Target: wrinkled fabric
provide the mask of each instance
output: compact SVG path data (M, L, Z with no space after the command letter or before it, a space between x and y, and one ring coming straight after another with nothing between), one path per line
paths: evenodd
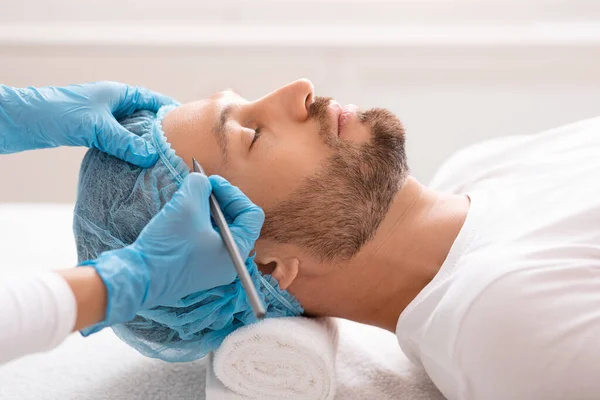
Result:
M120 121L125 128L149 142L158 150L160 158L154 167L144 169L132 165L94 149L88 151L83 160L80 172L77 200L74 215L74 230L79 262L95 258L102 252L123 247L134 242L143 228L173 195L189 171L188 167L167 142L161 126L162 117L175 106L165 106L156 114L149 111L140 111ZM113 327L117 336L144 355L172 362L191 361L202 357L218 347L226 336L238 328L256 321L240 281L236 279L233 283L186 296L173 306L160 306L139 312L133 320ZM280 289L276 280L269 275L262 276L251 256L246 263L251 276L267 308L266 318L294 316L304 313L301 304L288 292Z

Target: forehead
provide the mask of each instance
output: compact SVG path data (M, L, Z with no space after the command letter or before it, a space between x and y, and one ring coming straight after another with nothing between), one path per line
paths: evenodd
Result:
M232 89L226 89L215 93L207 99L216 103L226 104L233 103L246 103L249 101L243 97Z
M232 106L242 105L249 102L231 89L227 89L215 93L205 99L190 103L184 104L181 108L189 110L187 122L196 126L194 130L208 133L215 128L222 111L228 106ZM214 135L205 135L209 137Z

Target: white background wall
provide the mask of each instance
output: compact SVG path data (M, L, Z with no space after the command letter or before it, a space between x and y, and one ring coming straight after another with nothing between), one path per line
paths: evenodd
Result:
M468 144L499 135L530 133L600 114L600 2L592 0L474 0L366 1L233 0L208 2L188 0L166 1L152 0L57 1L25 0L16 3L3 0L0 22L0 83L16 86L64 84L107 79L144 85L172 96L183 102L200 98L229 86L251 99L302 76L313 80L317 95L333 96L342 103L388 107L399 115L407 127L410 164L416 177L427 182L437 167L452 152ZM73 202L79 164L84 149L54 149L0 157L0 202Z

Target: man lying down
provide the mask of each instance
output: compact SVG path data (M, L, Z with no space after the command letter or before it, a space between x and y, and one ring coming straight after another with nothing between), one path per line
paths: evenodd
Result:
M600 119L592 119L532 136L500 138L465 149L444 164L428 188L409 175L403 127L397 117L385 109L359 111L353 106L340 107L334 100L314 96L312 83L300 79L252 102L229 90L200 101L161 109L158 113L139 112L121 122L127 129L154 143L161 153L157 166L143 170L91 149L83 160L74 226L80 261L133 242L143 227L172 196L195 157L209 174L222 175L265 210L266 220L247 265L268 308L267 317L300 315L340 317L394 331L405 354L423 367L447 399L593 399L600 394L597 364L600 359L600 228ZM172 361L191 361L216 348L228 333L255 320L238 280L227 285L187 296L174 306L161 306L139 313L134 320L114 329L121 338L146 355Z

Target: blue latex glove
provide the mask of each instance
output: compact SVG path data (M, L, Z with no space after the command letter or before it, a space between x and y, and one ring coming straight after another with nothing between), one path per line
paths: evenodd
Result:
M136 241L125 248L104 253L99 258L80 264L95 268L107 287L108 301L105 321L83 332L88 335L112 324L130 321L138 311L151 308L158 305L174 305L180 299L192 293L231 283L236 278L236 271L220 236L213 226L210 218L209 196L212 189L227 218L231 221L230 228L242 255L247 257L252 249L264 222L264 214L261 208L255 205L236 187L231 185L223 178L216 176L208 178L201 174L191 173L184 180L180 188L173 197L142 231Z
M79 146L94 147L123 160L142 167L150 167L157 161L158 157L156 150L151 144L123 128L116 120L142 109L157 111L163 105L173 103L171 99L143 88L114 82L100 82L62 87L25 88L21 89L0 85L0 155L28 150L64 146Z

